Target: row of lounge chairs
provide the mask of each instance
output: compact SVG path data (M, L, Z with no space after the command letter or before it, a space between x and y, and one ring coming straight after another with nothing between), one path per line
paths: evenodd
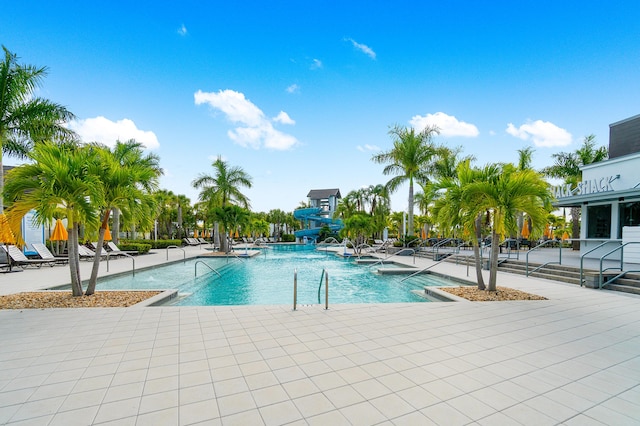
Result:
M203 238L183 238L182 241L184 246L199 246L203 244L212 244L212 243Z
M69 258L65 256L56 256L47 248L45 244L39 243L30 244L37 254L39 258L29 258L17 247L13 245L1 246L10 259L12 266L28 267L30 266L41 267L42 265L53 266L68 263ZM109 242L106 251L102 251L100 257L104 258L108 256L121 256L138 254L138 251L124 251L119 248L113 242ZM78 247L79 258L87 260L94 259L97 254L90 248L80 244ZM1 267L10 267L9 263ZM96 243L91 243L95 247Z

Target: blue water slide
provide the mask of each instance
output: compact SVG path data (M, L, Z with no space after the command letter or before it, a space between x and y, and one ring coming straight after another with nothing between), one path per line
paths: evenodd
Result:
M301 220L307 223L311 221L322 224L322 226L298 230L294 232L296 238L309 237L314 237L318 236L320 231L324 226L328 226L332 231L336 232L342 229L343 227L342 221L333 219L319 213L323 212L322 208L305 208L303 209L298 209L294 211L294 218Z

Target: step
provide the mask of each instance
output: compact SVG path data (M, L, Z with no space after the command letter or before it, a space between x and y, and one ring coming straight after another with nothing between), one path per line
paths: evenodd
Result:
M579 277L570 277L563 275L550 274L538 271L539 272L530 273L528 277L533 277L546 279L554 281L563 282L573 284L579 284ZM511 273L519 275L525 275L525 271L513 270L508 270L500 268L499 271L502 272Z
M625 285L617 284L605 284L602 288L614 291L618 291L627 293L640 295L640 287L634 286Z

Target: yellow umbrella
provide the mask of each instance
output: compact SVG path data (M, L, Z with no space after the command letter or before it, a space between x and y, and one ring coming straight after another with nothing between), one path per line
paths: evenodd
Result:
M569 235L568 235L567 231L565 231L562 236L562 240L565 241L563 240L567 240L569 239Z
M548 223L545 225L544 234L543 232L544 237L549 238L551 238L550 231L550 227Z
M61 219L57 219L56 224L50 238L51 241L64 241L68 240L68 232Z
M235 238L239 238L239 234L237 230L235 232Z
M209 230L206 230L205 237L203 238L210 238L210 235Z
M424 227L421 231L421 237L423 240L426 239L426 233L424 229Z
M8 220L4 214L0 212L0 242L5 243L15 244L16 240L14 235L9 226Z
M199 238L199 234L197 229L195 229L194 232L194 238Z
M113 239L112 238L109 228L108 223L107 226L105 230L104 239L105 241L109 241Z
M528 238L530 235L529 225L528 220L525 220L523 226L521 233L521 235L524 239L528 239Z

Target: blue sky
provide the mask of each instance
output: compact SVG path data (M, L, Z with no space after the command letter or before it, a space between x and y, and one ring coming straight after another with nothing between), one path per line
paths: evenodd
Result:
M49 74L38 94L67 106L79 119L71 125L86 141L112 142L134 137L162 158L162 187L198 200L191 183L200 173L213 173L211 164L218 155L252 175L254 186L246 191L254 211L294 210L311 189L340 188L343 195L360 187L388 182L381 166L370 161L373 154L391 148L390 125L421 127L432 123L442 128L436 142L463 147L465 154L475 155L478 166L493 161L516 162L518 149L533 146L535 167L550 165L552 153L576 150L585 135L595 133L599 144L608 145L609 124L640 113L640 2L549 1L521 2L432 1L214 2L28 2L13 2L0 13L0 42L21 58L21 62L49 67ZM402 188L391 197L393 210L406 210L407 188Z

